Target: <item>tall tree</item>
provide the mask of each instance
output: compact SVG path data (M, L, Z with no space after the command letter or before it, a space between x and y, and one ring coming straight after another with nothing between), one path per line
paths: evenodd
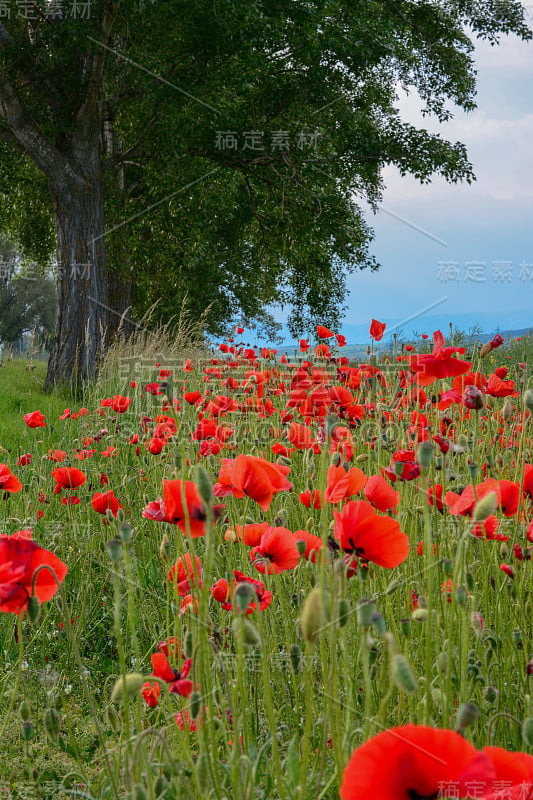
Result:
M472 37L497 41L502 32L532 38L518 0L278 0L171 1L37 0L24 4L12 2L12 17L0 23L0 137L4 140L0 185L6 208L10 193L19 199L11 213L13 227L23 226L28 240L28 221L21 218L33 195L47 196L57 241L58 301L55 333L47 379L50 384L77 371L90 376L108 329L131 302L140 311L156 299L163 314L171 314L179 297L188 290L198 310L212 302L212 330L238 311L251 319L263 316L270 302L291 304L293 330L301 328L311 313L333 322L343 308L346 271L377 265L368 250L372 235L356 202L362 196L377 208L383 187L381 173L387 163L426 182L436 173L451 181L473 179L465 148L403 122L396 107L398 85L417 89L428 111L444 122L451 115L450 103L469 110L476 106ZM36 226L46 230L46 212L37 209Z

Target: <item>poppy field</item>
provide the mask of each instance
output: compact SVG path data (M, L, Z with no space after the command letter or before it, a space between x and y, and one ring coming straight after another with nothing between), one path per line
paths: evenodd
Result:
M171 357L149 353L114 354L93 385L58 412L58 395L15 409L0 427L0 651L3 655L0 713L1 740L0 797L261 800L420 800L434 798L483 798L514 800L533 798L533 359L531 337L466 344L438 331L403 345L387 335L385 324L372 320L365 359L344 357L345 338L319 325L314 336L284 353L250 344L243 328L215 347Z

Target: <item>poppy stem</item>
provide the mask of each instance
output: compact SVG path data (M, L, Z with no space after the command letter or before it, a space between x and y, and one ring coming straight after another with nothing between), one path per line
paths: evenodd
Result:
M22 619L23 613L21 610L17 616L17 629L18 649L17 672L14 686L9 704L0 733L0 741L4 741L4 738L8 724L9 724L16 700L18 695L18 691L22 672L23 657L24 651L24 644L22 634Z

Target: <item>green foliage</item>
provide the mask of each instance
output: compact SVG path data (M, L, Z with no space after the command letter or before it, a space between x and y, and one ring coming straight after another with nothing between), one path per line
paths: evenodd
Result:
M45 344L53 332L55 315L56 292L53 278L49 275L44 275L35 270L35 264L20 264L20 258L15 249L4 240L0 244L0 343L7 344L17 342L26 333L32 332Z
M412 0L314 0L304 3L287 0L228 1L213 6L200 0L148 3L126 0L116 6L92 0L90 18L46 17L47 5L38 0L39 13L30 25L14 13L0 25L0 74L13 85L32 119L53 145L66 152L84 102L95 103L94 122L102 126L101 157L107 170L105 204L110 269L131 285L131 303L138 318L157 301L156 320L168 320L188 293L192 312L199 315L209 306L207 330L218 334L235 318L274 327L267 309L277 303L288 309L290 330L296 334L317 320L336 327L345 307L347 273L378 266L370 250L373 234L358 204L364 199L377 209L383 191L382 170L391 164L425 184L435 175L451 182L475 179L464 146L403 122L397 110L397 86L418 91L427 112L444 121L450 118L454 104L468 111L475 107L474 37L496 43L500 35L512 32L524 39L531 39L522 4L514 0L416 2ZM45 263L52 247L53 211L46 182L14 147L6 129L0 148L0 208L7 227L30 255ZM116 15L108 45L101 44L102 19L108 12ZM89 92L99 58L106 62L96 95ZM220 147L220 132L235 132L238 149ZM244 148L245 132L262 132L262 146ZM272 136L285 131L288 146L272 147Z

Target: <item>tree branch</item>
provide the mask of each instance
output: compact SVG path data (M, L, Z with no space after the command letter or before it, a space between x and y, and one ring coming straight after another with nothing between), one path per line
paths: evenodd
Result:
M144 127L135 141L129 148L108 158L104 161L104 169L114 166L121 163L125 163L125 159L134 154L138 157L139 153L135 152L138 145L146 133L156 120L157 118L157 114L156 112Z
M15 91L0 68L0 114L8 130L7 134L1 133L3 140L13 141L13 136L22 148L34 161L50 180L56 183L63 175L77 181L77 176L69 160L42 134L30 113L17 95Z

